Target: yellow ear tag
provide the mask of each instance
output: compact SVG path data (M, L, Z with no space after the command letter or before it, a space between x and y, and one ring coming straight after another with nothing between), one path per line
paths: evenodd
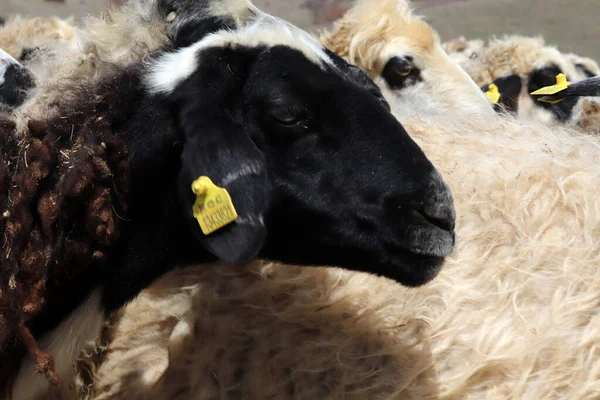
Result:
M536 91L529 93L532 95L553 95L559 92L565 90L569 86L569 82L564 74L561 73L556 76L556 85L548 86L541 88Z
M496 104L499 100L501 96L499 92L498 88L496 85L492 83L493 84L489 84L488 89L485 93L486 97L493 103Z
M236 220L238 216L233 204L230 196L226 189L218 187L207 176L201 176L191 184L192 190L196 195L196 199L193 208L193 214L200 226L203 233L208 235Z

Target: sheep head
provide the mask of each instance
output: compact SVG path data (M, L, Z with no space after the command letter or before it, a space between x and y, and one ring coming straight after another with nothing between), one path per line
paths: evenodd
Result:
M444 113L471 112L486 114L492 114L493 110L488 101L479 88L460 66L447 55L442 48L438 34L419 17L412 13L409 3L403 0L370 0L359 2L336 23L332 31L324 33L321 37L321 41L335 52L369 72L374 81L382 88L388 99L392 102L394 110L401 115L418 114L422 116Z
M237 31L220 31L175 52L166 54L153 65L144 81L154 95L163 97L175 114L182 137L181 167L177 177L178 198L189 228L206 249L223 261L240 265L257 256L264 258L304 265L331 265L372 272L393 278L407 285L420 285L433 278L454 246L454 211L450 191L437 171L392 114L379 89L363 70L348 63L323 47L306 33L273 17L262 15L253 23ZM191 211L196 197L190 186L200 176L208 176L218 186L227 190L239 215L237 221L210 235L203 235Z

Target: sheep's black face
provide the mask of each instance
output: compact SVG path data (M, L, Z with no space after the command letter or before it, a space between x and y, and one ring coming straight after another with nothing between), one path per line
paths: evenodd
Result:
M563 71L557 66L551 63L551 65L535 70L528 76L528 93L531 93L543 87L555 85L556 81L556 76ZM563 122L567 121L571 118L573 109L578 101L578 97L569 97L558 103L540 102L537 97L531 96L535 104L553 113L557 120Z
M518 113L518 101L523 86L521 78L518 74L514 74L499 78L498 78L491 83L497 86L500 96L499 100L494 106L494 108L497 112L506 111L513 113ZM488 91L490 85L485 85L481 88L484 93Z
M200 61L195 72L172 93L184 139L179 185L180 197L191 228L201 243L222 260L241 264L256 256L291 263L307 265L330 265L380 274L412 286L422 284L435 277L445 257L453 250L455 214L450 191L434 167L392 114L378 89L363 71L346 63L330 53L321 53L328 61L309 59L304 52L284 46L253 48L239 46L204 50L197 55ZM227 189L239 214L238 220L209 236L203 235L191 214L194 197L190 188L192 181L202 175L208 175L214 183Z
M253 70L254 82L250 81L245 93L248 122L266 156L274 187L272 206L267 214L268 239L261 256L295 263L320 265L327 264L368 271L391 277L409 285L422 284L435 276L445 256L453 249L455 215L449 190L427 158L389 111L377 88L363 72L338 61L335 67L328 66L323 70L294 51L284 48L274 48L261 55Z

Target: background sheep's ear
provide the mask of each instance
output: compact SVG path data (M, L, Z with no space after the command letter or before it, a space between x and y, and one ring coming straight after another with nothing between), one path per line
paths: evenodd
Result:
M171 33L173 37L172 44L173 48L176 49L189 46L203 39L207 35L225 29L234 29L236 25L234 21L224 17L206 17L201 19L196 19L188 21L182 24L173 24L172 32Z
M263 220L270 204L272 187L267 171L265 158L250 136L244 123L242 112L243 101L242 92L248 70L254 59L254 54L235 52L223 54L224 49L216 49L203 52L197 71L172 94L178 97L175 106L184 140L178 186L179 196L185 216L194 234L203 246L218 258L231 264L242 265L247 263L258 254L262 247L267 233ZM191 188L192 182L201 176L207 176L218 186L227 189L238 215L237 220L209 235L203 233L193 215L192 208L196 197Z
M518 101L520 94L522 90L522 81L520 76L516 74L496 79L494 82L498 88L498 89L501 94L500 100L500 104L508 111L515 113L518 111Z

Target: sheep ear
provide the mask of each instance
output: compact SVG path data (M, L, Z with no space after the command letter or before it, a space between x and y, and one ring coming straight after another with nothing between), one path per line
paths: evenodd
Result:
M178 184L179 196L185 216L193 233L204 247L221 260L231 264L240 265L247 264L261 250L267 234L264 222L264 216L270 204L272 187L267 171L265 158L250 136L242 117L242 92L247 70L254 60L254 55L235 52L224 54L222 48L203 52L197 71L183 83L180 90L175 90L173 95L178 96L176 109L184 140ZM217 186L227 191L237 214L236 220L209 234L203 232L193 213L193 206L197 196L192 191L192 183L202 176L206 176Z
M498 103L507 111L515 113L518 109L518 102L520 94L522 90L522 82L521 78L517 73L496 79L493 83L496 85L501 96Z
M172 32L173 38L173 48L176 49L189 46L203 39L207 35L225 29L235 29L235 22L224 17L211 17L193 20L182 24L173 24Z

